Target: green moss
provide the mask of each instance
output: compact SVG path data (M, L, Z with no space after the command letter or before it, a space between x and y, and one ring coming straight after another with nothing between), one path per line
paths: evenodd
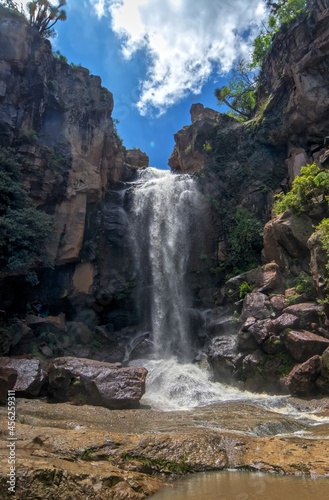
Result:
M212 146L207 140L207 142L203 144L203 151L207 153L210 153L212 150Z
M83 460L88 461L92 461L94 456L94 455L93 451L89 448L86 448L79 456L80 459Z
M251 293L253 288L250 284L245 281L240 285L239 290L239 298L242 299L249 293Z
M120 456L124 461L131 462L138 462L144 466L145 468L154 472L161 472L179 474L186 474L192 470L187 462L185 456L180 462L172 461L160 458L148 458L141 455L136 455L125 453Z
M273 360L280 360L280 363L275 374L279 377L285 376L290 372L293 367L295 363L291 357L287 352L281 351L276 354L268 354L264 355L256 369L256 374L265 380L269 377L268 376L266 367L267 363Z

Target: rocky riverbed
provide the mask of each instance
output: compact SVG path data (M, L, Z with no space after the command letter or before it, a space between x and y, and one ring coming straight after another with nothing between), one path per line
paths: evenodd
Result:
M239 402L222 403L188 411L165 412L144 408L128 410L110 410L102 407L78 406L66 403L50 404L43 400L17 399L16 414L16 498L35 499L141 499L152 495L165 483L180 475L200 471L234 468L283 474L306 475L329 475L329 398L314 400L299 400L291 398L277 399L274 412L258 404ZM1 432L2 441L0 451L1 467L0 496L5 499L14 497L8 491L7 476L9 472L8 457L8 423L7 406L1 405L0 410Z

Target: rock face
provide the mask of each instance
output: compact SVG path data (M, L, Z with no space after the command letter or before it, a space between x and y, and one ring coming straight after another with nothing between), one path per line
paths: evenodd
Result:
M263 258L265 262L273 261L281 268L289 267L289 259L299 259L306 268L310 258L308 246L308 239L314 231L312 221L309 217L305 215L297 216L287 211L283 214L273 219L266 224L264 230L264 243Z
M91 360L67 357L53 359L48 366L48 396L50 400L59 402L72 401L78 404L89 404L97 406L103 406L113 409L134 408L138 407L140 398L142 397L145 391L145 379L148 371L144 368L123 367L119 364L112 364Z
M320 165L320 158L327 148L324 144L324 139L329 133L329 123L326 104L329 96L329 86L327 78L328 36L329 5L327 0L315 0L309 3L308 16L300 17L286 29L282 29L274 38L272 48L264 63L260 76L260 85L257 95L258 108L254 119L243 123L204 107L200 104L194 104L191 109L192 124L183 128L175 136L176 144L169 163L173 171L199 173L197 177L201 187L214 209L214 247L218 249L217 260L221 265L227 259L230 249L230 233L227 229L228 222L223 206L232 214L237 207L243 207L264 224L268 221L264 231L264 242L263 263L276 262L281 269L292 266L296 259L306 271L310 255L307 241L313 231L314 220L306 216L297 217L291 214L285 214L268 222L275 193L283 188L287 190L295 176L299 174L301 166L314 161Z
M9 388L16 390L17 396L39 396L41 388L45 382L45 374L41 367L40 361L35 359L17 359L4 357L0 359L0 368L4 370L10 369L17 377L14 386Z
M53 216L54 222L52 238L47 245L50 268L35 267L39 283L33 286L26 282L25 276L0 276L0 300L5 313L25 313L36 304L42 308L41 315L65 315L64 321L78 321L93 330L97 325L111 325L112 331L128 327L135 322L132 302L133 280L132 258L128 243L128 225L121 190L124 182L135 178L137 169L148 167L148 156L138 149L127 150L118 136L112 119L113 95L101 85L100 77L90 75L88 69L66 63L65 59L54 56L50 42L42 38L38 32L30 27L23 17L1 7L0 12L0 147L13 147L24 164L24 188L35 206ZM47 324L43 329L34 327L18 343L16 335L10 348L10 354L31 354L34 346L46 357L60 355L74 340L63 330L56 339ZM80 344L86 344L85 335Z

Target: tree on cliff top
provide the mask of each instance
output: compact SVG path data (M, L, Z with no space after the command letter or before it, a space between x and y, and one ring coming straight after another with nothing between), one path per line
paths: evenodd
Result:
M54 34L53 27L58 21L65 21L67 17L64 9L61 8L67 4L66 0L60 0L57 6L52 5L49 0L35 0L28 3L27 5L29 16L29 21L31 25L36 27L41 34L45 36L51 36Z
M232 78L227 86L224 86L215 90L215 94L218 104L224 104L232 110L227 113L230 115L241 120L247 120L251 118L256 104L255 97L255 89L256 83L254 75L250 71L245 62L241 61L232 72Z

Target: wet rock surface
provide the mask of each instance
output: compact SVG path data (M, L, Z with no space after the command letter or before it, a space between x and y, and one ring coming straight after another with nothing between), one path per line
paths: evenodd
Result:
M79 407L65 403L59 404L49 404L44 401L20 399L17 403L17 438L16 448L17 498L85 499L122 498L142 499L156 492L164 482L175 476L188 472L234 468L292 474L329 474L329 424L324 424L313 428L306 422L247 403L235 402L218 404L185 412L161 412L145 408L136 410L121 411L89 406ZM273 405L290 407L297 411L317 411L317 417L329 417L329 399L313 400L282 400ZM3 432L0 446L1 469L0 490L1 498L9 498L5 476L8 456L6 437ZM6 428L7 406L0 406L1 430Z

